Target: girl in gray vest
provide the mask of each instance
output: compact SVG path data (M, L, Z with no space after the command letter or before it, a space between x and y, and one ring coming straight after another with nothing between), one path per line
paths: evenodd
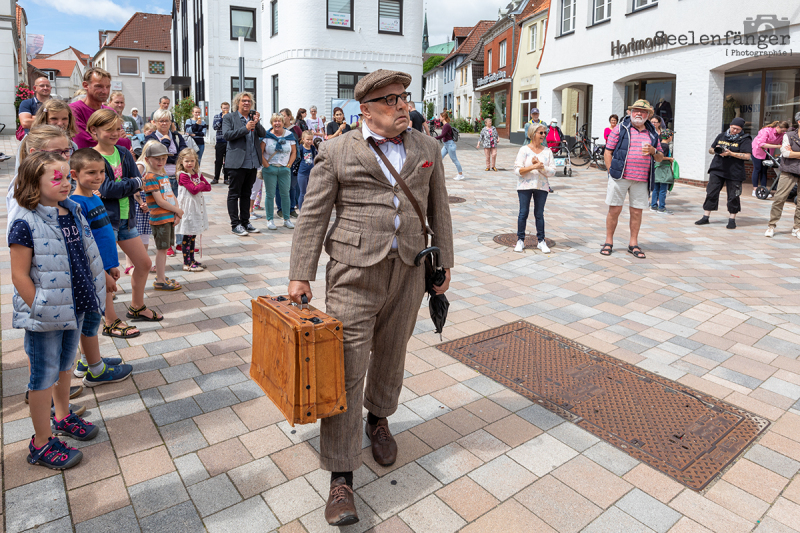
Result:
M69 411L70 374L74 364L85 314L94 311L104 314L106 286L102 260L88 224L78 204L67 198L70 190L70 167L63 158L50 152L38 152L27 157L20 167L14 194L19 207L9 225L8 236L14 292L12 326L25 330L24 347L30 361L29 397L30 411L35 433L29 444L28 463L55 469L65 469L77 465L82 459L81 451L68 446L53 435L64 435L83 441L95 438L100 429ZM51 424L50 411L51 397L56 409Z

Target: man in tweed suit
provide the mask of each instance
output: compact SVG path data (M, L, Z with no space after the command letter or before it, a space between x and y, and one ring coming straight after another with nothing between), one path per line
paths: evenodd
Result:
M410 189L425 214L433 234L432 245L441 248L441 262L447 273L446 282L436 290L446 292L454 260L451 218L441 156L437 141L411 128L408 109L410 76L402 72L379 70L364 77L354 89L363 115L363 127L320 145L291 248L289 296L298 304L303 294L311 297L310 281L315 279L323 240L330 259L326 269L326 311L343 322L345 376L348 411L321 421L321 467L332 472L330 496L324 513L328 523L341 526L358 522L352 491L352 472L361 465L362 404L369 411L366 427L374 459L380 465L391 465L397 458L397 445L389 430L386 418L395 412L403 380L406 346L413 331L424 292L424 267L413 266L415 257L426 246L420 220L406 195L366 139L372 137ZM328 225L334 206L337 216L329 230Z

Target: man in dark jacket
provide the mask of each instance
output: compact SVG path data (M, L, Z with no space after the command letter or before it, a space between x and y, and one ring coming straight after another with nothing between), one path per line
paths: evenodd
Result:
M249 222L250 195L262 159L261 141L266 135L266 130L260 123L260 113L251 110L254 96L246 91L236 95L233 101L234 111L224 116L222 123L223 136L227 143L225 163L229 178L229 187L227 201L227 207L233 234L246 237L250 233L261 232Z
M750 159L752 148L752 141L751 136L743 131L745 120L739 116L732 120L728 130L718 135L712 144L709 153L714 155L708 171L709 179L706 189L706 198L703 205L704 215L701 219L695 222L696 226L709 224L710 213L717 210L722 187L726 186L727 196L727 207L729 214L727 229L736 229L735 216L741 209L740 199L742 188L742 183L746 178L744 162Z
M605 243L601 249L600 253L607 256L612 253L614 235L626 196L629 196L630 220L630 239L627 251L640 260L646 257L638 244L638 235L642 219L642 210L648 206L654 178L654 164L663 160L663 154L658 133L649 121L653 114L653 108L647 100L641 99L629 107L630 113L609 135L605 149L604 158L609 174L606 202L609 207L606 223L607 234Z
M800 182L800 137L797 129L784 134L780 151L781 158L780 171L780 178L771 209L768 229L764 232L766 237L773 237L775 229L783 211L784 203ZM800 238L800 206L796 202L792 236ZM800 127L800 111L793 117Z
M215 170L214 177L210 184L218 184L221 170L223 172L224 180L224 184L229 184L228 169L223 169L223 165L226 153L227 143L222 133L222 118L230 112L230 104L224 101L221 105L221 113L214 116L212 126L216 132L215 155Z

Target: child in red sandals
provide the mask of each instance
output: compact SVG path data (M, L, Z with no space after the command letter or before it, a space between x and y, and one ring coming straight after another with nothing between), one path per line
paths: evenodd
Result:
M196 237L206 231L209 227L203 192L211 192L211 186L202 175L198 173L198 160L196 152L190 148L186 148L179 153L176 162L176 173L179 177L178 204L184 214L176 225L176 234L183 235L182 244L182 251L184 260L183 271L202 272L206 267L194 259Z

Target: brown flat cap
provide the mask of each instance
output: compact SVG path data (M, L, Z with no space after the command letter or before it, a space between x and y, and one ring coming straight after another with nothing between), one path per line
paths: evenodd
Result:
M355 99L362 102L366 95L374 90L382 88L395 83L401 83L405 89L410 85L412 79L410 75L406 73L398 71L379 69L367 75L358 82L355 88L354 93Z

